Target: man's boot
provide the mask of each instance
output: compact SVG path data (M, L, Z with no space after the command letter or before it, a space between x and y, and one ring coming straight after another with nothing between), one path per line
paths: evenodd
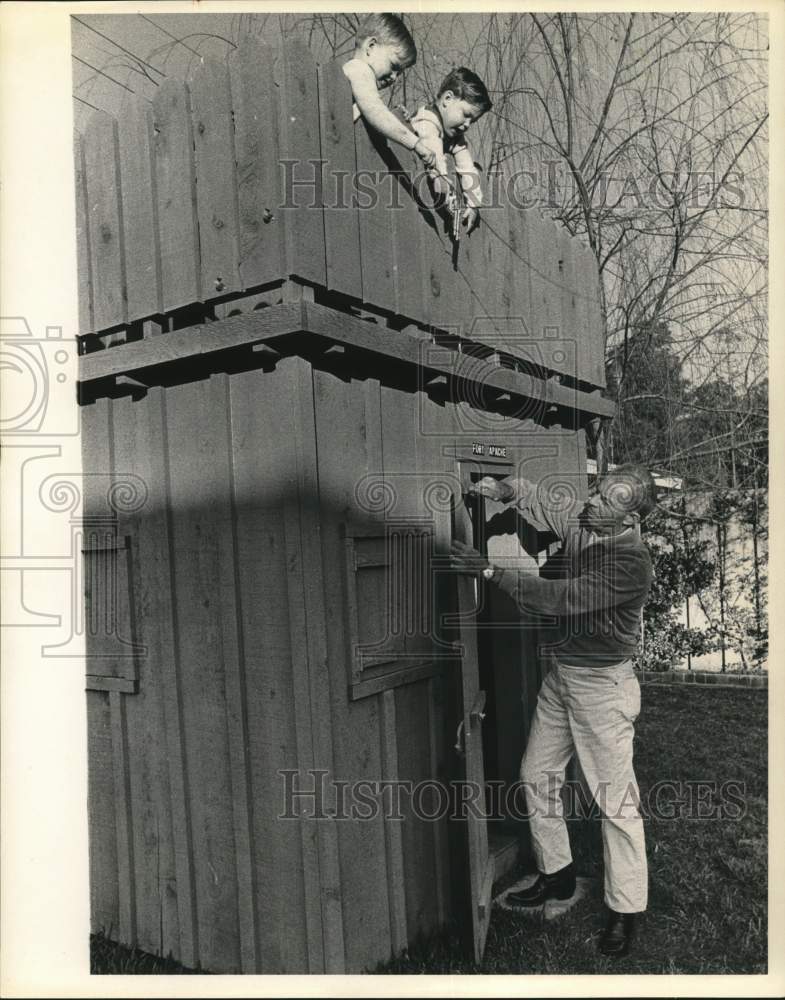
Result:
M533 884L515 893L508 893L504 900L505 904L519 908L529 908L542 906L548 899L565 900L570 899L576 891L576 878L573 864L571 863L562 869L554 873L548 874L540 874Z
M615 957L621 957L628 954L635 929L635 914L625 913L618 913L614 911L609 911L609 917L607 925L600 939L599 949L602 954Z

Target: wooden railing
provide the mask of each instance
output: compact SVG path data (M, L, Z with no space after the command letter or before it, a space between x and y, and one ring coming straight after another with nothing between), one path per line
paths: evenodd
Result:
M151 102L130 99L117 119L97 112L75 141L80 323L83 352L177 328L196 305L209 317L215 305L293 281L312 287L316 300L343 310L369 309L392 326L442 331L485 344L591 386L604 386L603 346L597 265L588 248L538 211L512 205L504 177L487 186L488 204L473 235L454 244L433 204L416 157L399 147L392 148L352 119L350 89L337 62L317 66L307 46L295 41L274 49L248 39L222 64L203 62L187 83L167 79Z

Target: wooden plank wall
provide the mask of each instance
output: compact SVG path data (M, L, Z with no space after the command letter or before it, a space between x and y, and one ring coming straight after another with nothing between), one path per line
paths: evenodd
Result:
M308 788L308 769L324 769L338 781L419 781L445 775L448 746L444 679L434 676L354 701L347 699L347 637L344 630L343 526L370 516L358 506L355 487L362 475L385 472L400 500L397 517L420 517L433 467L445 465L438 438L422 438L412 390L310 369L304 360L291 357L273 372L249 371L151 391L141 398L102 399L84 409L87 473L116 469L147 484L146 503L123 517L119 532L132 538L136 638L143 645L137 694L89 692L92 892L95 927L145 948L215 972L362 971L449 919L451 894L446 822L419 821L404 798L404 820L331 823L279 819L284 804L281 771L293 770ZM442 548L449 529L442 510L440 534Z
M603 386L603 349L596 266L589 250L536 210L520 211L505 203L503 182L486 183L487 206L479 229L455 248L442 218L429 209L433 202L416 158L401 146L389 146L351 118L350 90L338 62L317 66L307 46L294 40L276 49L247 38L224 64L203 60L187 83L169 79L160 86L152 103L128 100L118 120L97 112L77 141L76 165L81 333L103 332L199 303L208 303L292 277L403 321L434 326L467 336L480 329L489 341L497 322L520 316L529 340L549 342L541 353L555 371ZM527 343L520 356L532 353Z
M354 378L340 355L325 355L318 371L298 356L281 360L274 371L251 370L148 391L142 398L102 399L84 408L85 472L136 476L148 486L145 504L120 516L119 533L131 538L135 638L142 646L138 694L89 692L91 871L94 925L143 947L216 972L360 972L444 923L452 914L447 823L418 820L404 798L404 820L384 823L380 814L358 823L283 819L283 771L295 771L308 789L310 768L339 781L421 781L448 776L456 713L452 668L351 701L343 551L347 521L384 531L383 514L371 515L358 501L356 486L368 474L384 480L397 502L389 517L406 521L432 519L437 548L445 552L449 539L449 511L433 499L431 486L454 481L454 459L445 448L489 433L481 413L467 423L466 406L431 400L411 372L407 382L366 371ZM535 479L573 471L580 487L586 457L577 434L553 430L533 435L521 473ZM540 674L532 646L522 658L524 711L534 704ZM88 495L86 513L98 513L100 497Z
M352 195L352 179L356 173L355 127L352 117L351 87L343 73L339 62L333 61L319 67L319 96L321 153L323 161L323 190L326 270L326 287L360 301L363 297L362 270L359 252L361 235L360 214L349 209Z
M275 48L261 45L248 36L229 57L230 84L234 119L234 141L239 223L239 265L243 289L253 288L280 278L285 246L285 235L283 218L277 207L282 203L281 178L278 160L280 120L279 91L271 71L277 55Z
M121 124L118 130L123 216L128 318L132 319L156 315L163 312L163 284L161 272L160 230L158 222L157 176L155 162L156 140L152 107L149 102L134 95L126 100L120 120Z
M233 470L235 529L237 540L235 577L245 662L244 690L238 689L232 715L244 720L247 743L246 756L253 880L258 940L257 969L265 971L314 968L308 933L320 935L318 866L312 829L300 829L294 820L277 820L278 803L270 803L271 790L281 788L279 770L305 766L303 744L306 738L300 714L309 707L295 705L298 681L292 669L291 622L286 568L287 537L284 505L294 491L294 468L287 449L261 447L275 425L284 441L293 432L288 409L292 377L285 372L264 374L252 370L230 378L225 428Z
M283 807L282 770L315 765L304 749L310 729L310 708L295 696L290 628L285 511L294 489L292 463L285 449L260 448L273 423L291 440L297 431L281 422L293 389L292 370L219 375L199 383L152 390L142 399L100 400L84 409L85 440L97 442L85 454L85 473L115 470L140 477L149 489L145 506L124 520L119 530L132 536L137 636L147 652L140 658L138 694L89 692L91 883L94 927L153 952L172 955L190 967L239 972L324 971L325 959L311 944L322 939L321 882L324 863L310 847L314 830L277 818Z
M390 759L382 706L375 696L348 702L348 660L352 656L345 627L343 564L343 526L356 509L355 486L364 476L381 472L379 411L380 391L378 382L345 384L335 373L314 372L314 387L323 565L327 611L331 625L327 636L334 765L336 778L351 781L376 781L387 776L398 761L394 753ZM338 824L342 907L347 967L355 970L367 967L379 955L407 944L405 916L396 900L398 873L404 865L400 845L388 849L385 840L387 830L380 814L359 822ZM351 808L356 799L349 793L346 808Z
M91 119L83 138L84 176L88 223L92 303L95 329L106 329L125 324L127 318L123 216L120 194L118 122L104 113L96 113Z
M443 512L440 518L433 515L426 502L426 488L434 477L429 453L423 454L420 417L424 394L413 392L417 384L400 387L382 384L380 388L379 409L381 452L376 458L376 467L390 484L397 502L387 516L396 520L432 517L435 529L447 520ZM440 905L446 891L444 883L446 872L441 873L441 881L434 877L439 871L437 864L443 857L440 838L440 823L427 821L414 814L412 801L405 799L402 804L401 848L403 856L403 879L407 934L410 941L437 928ZM400 686L382 696L387 696L388 757L395 762L395 773L391 778L416 783L435 777L431 744L430 721L439 715L438 682L425 679ZM446 740L442 738L441 752L446 751Z
M287 525L292 496L303 490L287 447L259 447L275 423L282 441L315 442L314 427L298 427L290 402L304 362L290 361L276 375L250 372L152 392L143 400L102 400L84 411L88 435L104 444L89 451L98 472L114 465L148 483L148 504L125 523L139 556L135 580L140 638L148 653L141 661L139 694L117 696L113 707L100 692L90 692L91 788L94 913L96 925L142 947L215 971L358 971L408 942L417 930L432 929L444 914L447 889L439 825L409 821L396 845L386 845L382 817L367 823L344 823L334 836L342 878L325 894L331 851L317 848L314 839L330 838L323 825L280 821L280 770L328 766L330 773L348 780L429 777L433 755L430 717L439 718L438 689L429 681L391 697L347 703L344 639L333 617L327 650L331 673L305 649L298 661L297 641L313 634L313 610L296 622L293 560L303 559L301 530L320 529L327 577L324 586L314 587L312 557L302 564L302 578L315 596L332 594L331 615L340 617L340 523L352 501L356 476L382 467L379 430L383 407L398 459L388 453L388 467L403 473L417 427L392 389L371 393L359 382L348 397L344 381L320 372L315 378L315 421L326 432L318 437L321 522L298 515ZM334 764L325 755L324 732L332 727ZM312 727L309 705L317 703L320 723ZM423 874L440 866L436 887Z
M193 128L190 109L190 96L185 84L167 79L157 91L153 103L155 142L155 185L163 294L163 308L166 312L200 301L202 297L199 252L198 216L196 210L196 182L193 151Z

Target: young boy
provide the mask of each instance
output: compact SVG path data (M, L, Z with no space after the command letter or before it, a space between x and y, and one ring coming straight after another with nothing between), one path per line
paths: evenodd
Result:
M361 22L356 35L354 55L341 68L351 85L354 101L354 120L362 116L368 124L387 138L415 152L427 167L433 166L436 159L435 153L389 110L379 96L379 90L391 85L401 72L415 63L417 54L413 38L400 18L392 14L383 13L370 15Z
M477 75L464 66L451 71L442 82L435 101L420 108L411 121L412 126L429 150L435 154L435 163L429 174L436 193L445 196L453 195L452 185L447 174L446 153L453 155L456 172L459 176L466 207L462 214L461 221L470 233L477 223L482 197L480 178L471 152L464 138L465 131L493 106L486 87Z

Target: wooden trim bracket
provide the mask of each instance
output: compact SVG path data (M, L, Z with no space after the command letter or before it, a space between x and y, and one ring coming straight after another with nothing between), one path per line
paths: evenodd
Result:
M204 366L205 372L226 362L227 355L234 351L252 349L268 356L272 351L286 353L289 339L294 335L309 334L324 338L329 345L382 356L386 359L422 369L425 382L458 377L470 381L480 379L482 390L489 390L497 398L508 395L512 399L533 399L545 406L586 414L590 417L611 417L615 411L615 404L598 390L586 392L526 373L503 367L484 368L476 377L468 367L464 378L450 362L453 353L446 350L435 355L423 354L423 340L405 332L376 327L345 313L317 303L303 300L193 326L153 338L130 343L112 351L90 353L79 358L79 398L82 403L116 392L119 377L132 386L160 384L171 381L179 367L193 372L195 365ZM455 359L464 357L455 351Z

